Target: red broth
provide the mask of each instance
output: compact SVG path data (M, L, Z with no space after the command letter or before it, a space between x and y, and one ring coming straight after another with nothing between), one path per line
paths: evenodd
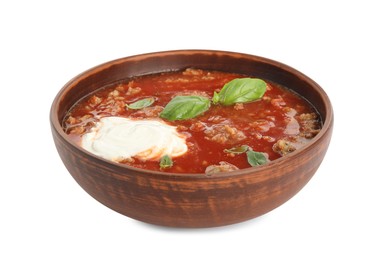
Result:
M216 105L212 104L208 111L192 119L173 121L163 120L170 125L177 126L177 131L188 136L187 140L188 152L179 157L173 158L173 167L165 169L160 169L159 161L143 161L133 158L122 162L131 166L150 170L183 173L205 173L208 166L221 167L221 164L234 165L221 171L228 171L251 167L247 159L246 153L236 154L227 153L225 149L246 145L255 151L265 153L271 162L299 148L308 142L317 134L321 127L321 123L316 110L304 99L295 93L275 83L266 81L267 89L263 97L257 101L229 106ZM102 88L78 101L67 114L63 122L64 130L73 141L80 145L82 136L90 130L100 118L108 116L117 116L135 119L144 119L159 118L159 114L172 98L179 95L198 95L212 98L214 91L218 91L228 82L236 78L248 77L245 75L196 69L188 69L181 71L150 75L134 78L129 81L119 82ZM138 110L127 109L126 105L148 97L153 97L157 100L149 107Z

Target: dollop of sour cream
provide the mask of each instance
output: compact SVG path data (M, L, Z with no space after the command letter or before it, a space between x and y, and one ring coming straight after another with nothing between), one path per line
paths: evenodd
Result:
M182 155L187 152L188 148L186 144L186 136L177 132L176 127L171 126L160 120L134 120L126 118L113 116L101 118L89 132L83 135L81 145L85 149L90 152L106 159L118 162L133 157L142 160L149 160L156 161L166 154L171 157L177 157Z

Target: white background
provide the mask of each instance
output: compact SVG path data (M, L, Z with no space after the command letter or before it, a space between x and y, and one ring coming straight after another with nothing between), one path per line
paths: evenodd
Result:
M367 1L201 1L57 1L0 1L0 85L1 140L0 189L0 259L288 259L373 259L372 244L373 223L372 202L373 195L372 146L372 33L372 9ZM131 55L173 49L215 49L249 53L277 60L298 69L319 83L329 95L335 109L335 126L331 145L323 163L314 177L300 193L276 210L251 221L224 227L208 229L173 229L144 224L116 213L97 202L81 189L64 167L53 144L49 123L49 109L55 95L66 82L84 70L110 60Z

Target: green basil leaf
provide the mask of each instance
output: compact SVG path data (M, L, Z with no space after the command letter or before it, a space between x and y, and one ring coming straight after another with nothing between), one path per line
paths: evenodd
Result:
M210 101L208 98L200 96L176 96L168 103L164 109L160 114L160 117L171 121L178 120L183 120L193 118L201 114L209 109L210 105Z
M266 90L266 84L263 80L255 78L237 78L225 84L219 93L214 92L213 101L214 104L221 104L226 106L231 105L237 103L244 103L254 101L260 99L264 94Z
M153 97L149 97L151 98L145 98L137 101L126 106L130 109L141 109L147 107L151 105L155 102L155 98Z
M269 162L269 161L265 153L252 151L248 151L246 152L247 156L248 163L252 166L256 166L263 165Z
M169 155L165 155L163 156L162 156L160 160L160 164L159 164L161 169L170 168L173 166L173 162L171 157Z
M218 104L220 99L220 95L216 92L214 92L212 100L213 102L213 104Z
M242 145L242 146L230 148L231 149L224 149L225 154L226 153L237 154L241 154L247 152L250 148L250 147L246 145Z

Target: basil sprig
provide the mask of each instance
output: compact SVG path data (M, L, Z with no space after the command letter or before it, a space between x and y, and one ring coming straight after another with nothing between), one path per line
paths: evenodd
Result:
M214 104L220 104L225 106L232 105L236 103L244 103L254 101L261 98L264 94L266 90L266 84L263 80L255 78L237 78L225 84L219 93L215 92L212 100Z
M141 109L147 107L151 105L155 102L155 98L153 97L148 97L150 98L145 98L137 101L128 105L127 104L127 108L135 110L137 109Z
M254 167L255 166L263 165L269 162L268 156L266 153L258 152L254 151L250 146L246 145L242 145L240 146L235 147L228 149L224 149L224 152L230 154L237 155L245 153L249 164Z
M171 168L173 166L173 162L172 158L168 155L165 155L161 157L160 162L159 164L161 169Z
M251 150L246 152L247 158L248 161L250 165L254 167L255 166L263 165L269 162L269 161L265 153L260 152L256 152Z
M215 92L212 100L213 104L220 104L225 106L232 105L236 103L244 103L254 101L260 99L264 94L266 90L266 84L263 80L255 78L237 78L225 84L219 93ZM211 103L210 99L202 96L176 96L169 102L160 114L160 117L172 121L190 119L195 117L203 113L209 109Z
M164 109L160 114L160 117L171 121L180 120L190 119L195 117L201 114L209 109L211 103L209 99L205 97L199 96L176 96L168 103Z

